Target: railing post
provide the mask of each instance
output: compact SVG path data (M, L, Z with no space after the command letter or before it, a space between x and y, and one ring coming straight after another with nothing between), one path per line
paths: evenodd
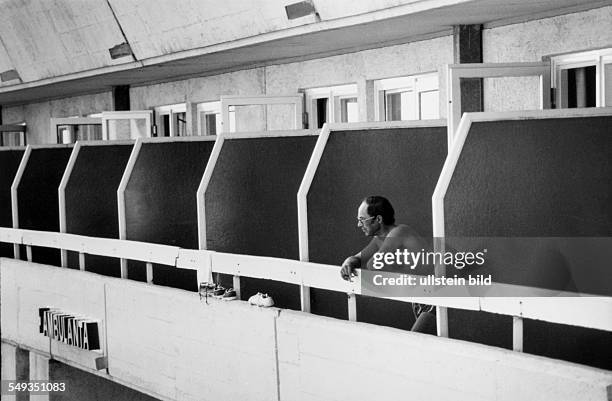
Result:
M61 261L61 267L65 268L68 267L68 251L65 249L60 249Z
M79 269L83 271L85 270L85 253L81 252L79 252Z
M31 245L26 245L26 257L28 262L32 262L32 249Z
M441 337L449 337L448 320L448 311L446 307L442 307L438 306L436 310L437 335Z
M153 265L151 262L147 262L146 265L146 280L148 284L153 284Z
M354 294L349 293L348 296L348 320L351 321L357 321L357 310L356 299L356 295Z
M513 316L513 350L519 352L523 352L523 317Z
M122 258L120 260L120 268L121 278L128 278L128 262L126 259Z
M310 287L306 286L302 284L301 286L300 284L300 291L301 311L303 312L310 313L311 311Z
M236 293L237 299L241 299L241 289L240 276L238 275L234 275L233 278L233 288Z

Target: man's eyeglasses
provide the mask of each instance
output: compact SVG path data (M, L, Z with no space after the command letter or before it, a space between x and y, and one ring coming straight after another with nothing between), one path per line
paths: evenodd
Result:
M357 220L357 224L359 225L361 224L362 226L365 222L375 218L377 216L371 216L373 217L366 218L362 217L358 217Z

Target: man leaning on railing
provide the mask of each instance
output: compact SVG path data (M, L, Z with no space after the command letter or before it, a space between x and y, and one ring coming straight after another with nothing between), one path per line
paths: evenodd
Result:
M357 273L353 270L359 268L372 270L375 253L394 253L397 249L415 251L426 248L426 242L416 231L404 224L395 224L394 210L389 200L381 196L369 196L363 200L358 209L357 226L361 228L365 236L372 238L368 245L356 254L347 258L342 264L341 275L344 280L348 280ZM434 306L413 303L412 307L416 320L411 330L431 334L436 334L435 310Z

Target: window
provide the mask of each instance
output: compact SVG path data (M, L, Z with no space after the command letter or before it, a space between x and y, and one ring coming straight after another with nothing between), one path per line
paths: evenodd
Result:
M187 135L186 124L186 104L182 103L183 104L178 104L155 107L156 118L155 118L157 129L157 137L182 136Z
M359 110L357 100L357 84L349 84L345 85L319 88L306 89L306 111L308 114L309 128L321 128L325 122L355 122L359 121Z
M68 117L66 118L51 118L50 122L51 126L51 135L56 139L56 143L61 144L68 144L83 140L89 141L102 139L102 118L80 117Z
M211 102L198 103L197 107L198 125L198 135L216 135L222 131L221 110L221 101L213 101ZM236 123L235 114L235 109L231 106L229 110L230 125L229 132L235 132Z
M141 111L115 111L102 113L102 136L104 140L124 140L135 139L141 137L150 137L152 132L153 111L149 110Z
M0 147L26 146L26 123L20 123L18 124L14 124L0 125Z
M557 108L571 108L612 106L612 49L603 49L551 57L551 65L555 90L555 100Z
M378 80L374 81L375 97L375 116L378 121L417 120L430 119L439 119L439 94L438 73L429 73L420 75L392 78Z

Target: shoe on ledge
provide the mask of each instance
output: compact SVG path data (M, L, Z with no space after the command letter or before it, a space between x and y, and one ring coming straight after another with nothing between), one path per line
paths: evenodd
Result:
M222 299L225 301L229 301L237 299L237 295L236 291L232 288L228 289L227 289L222 296Z

